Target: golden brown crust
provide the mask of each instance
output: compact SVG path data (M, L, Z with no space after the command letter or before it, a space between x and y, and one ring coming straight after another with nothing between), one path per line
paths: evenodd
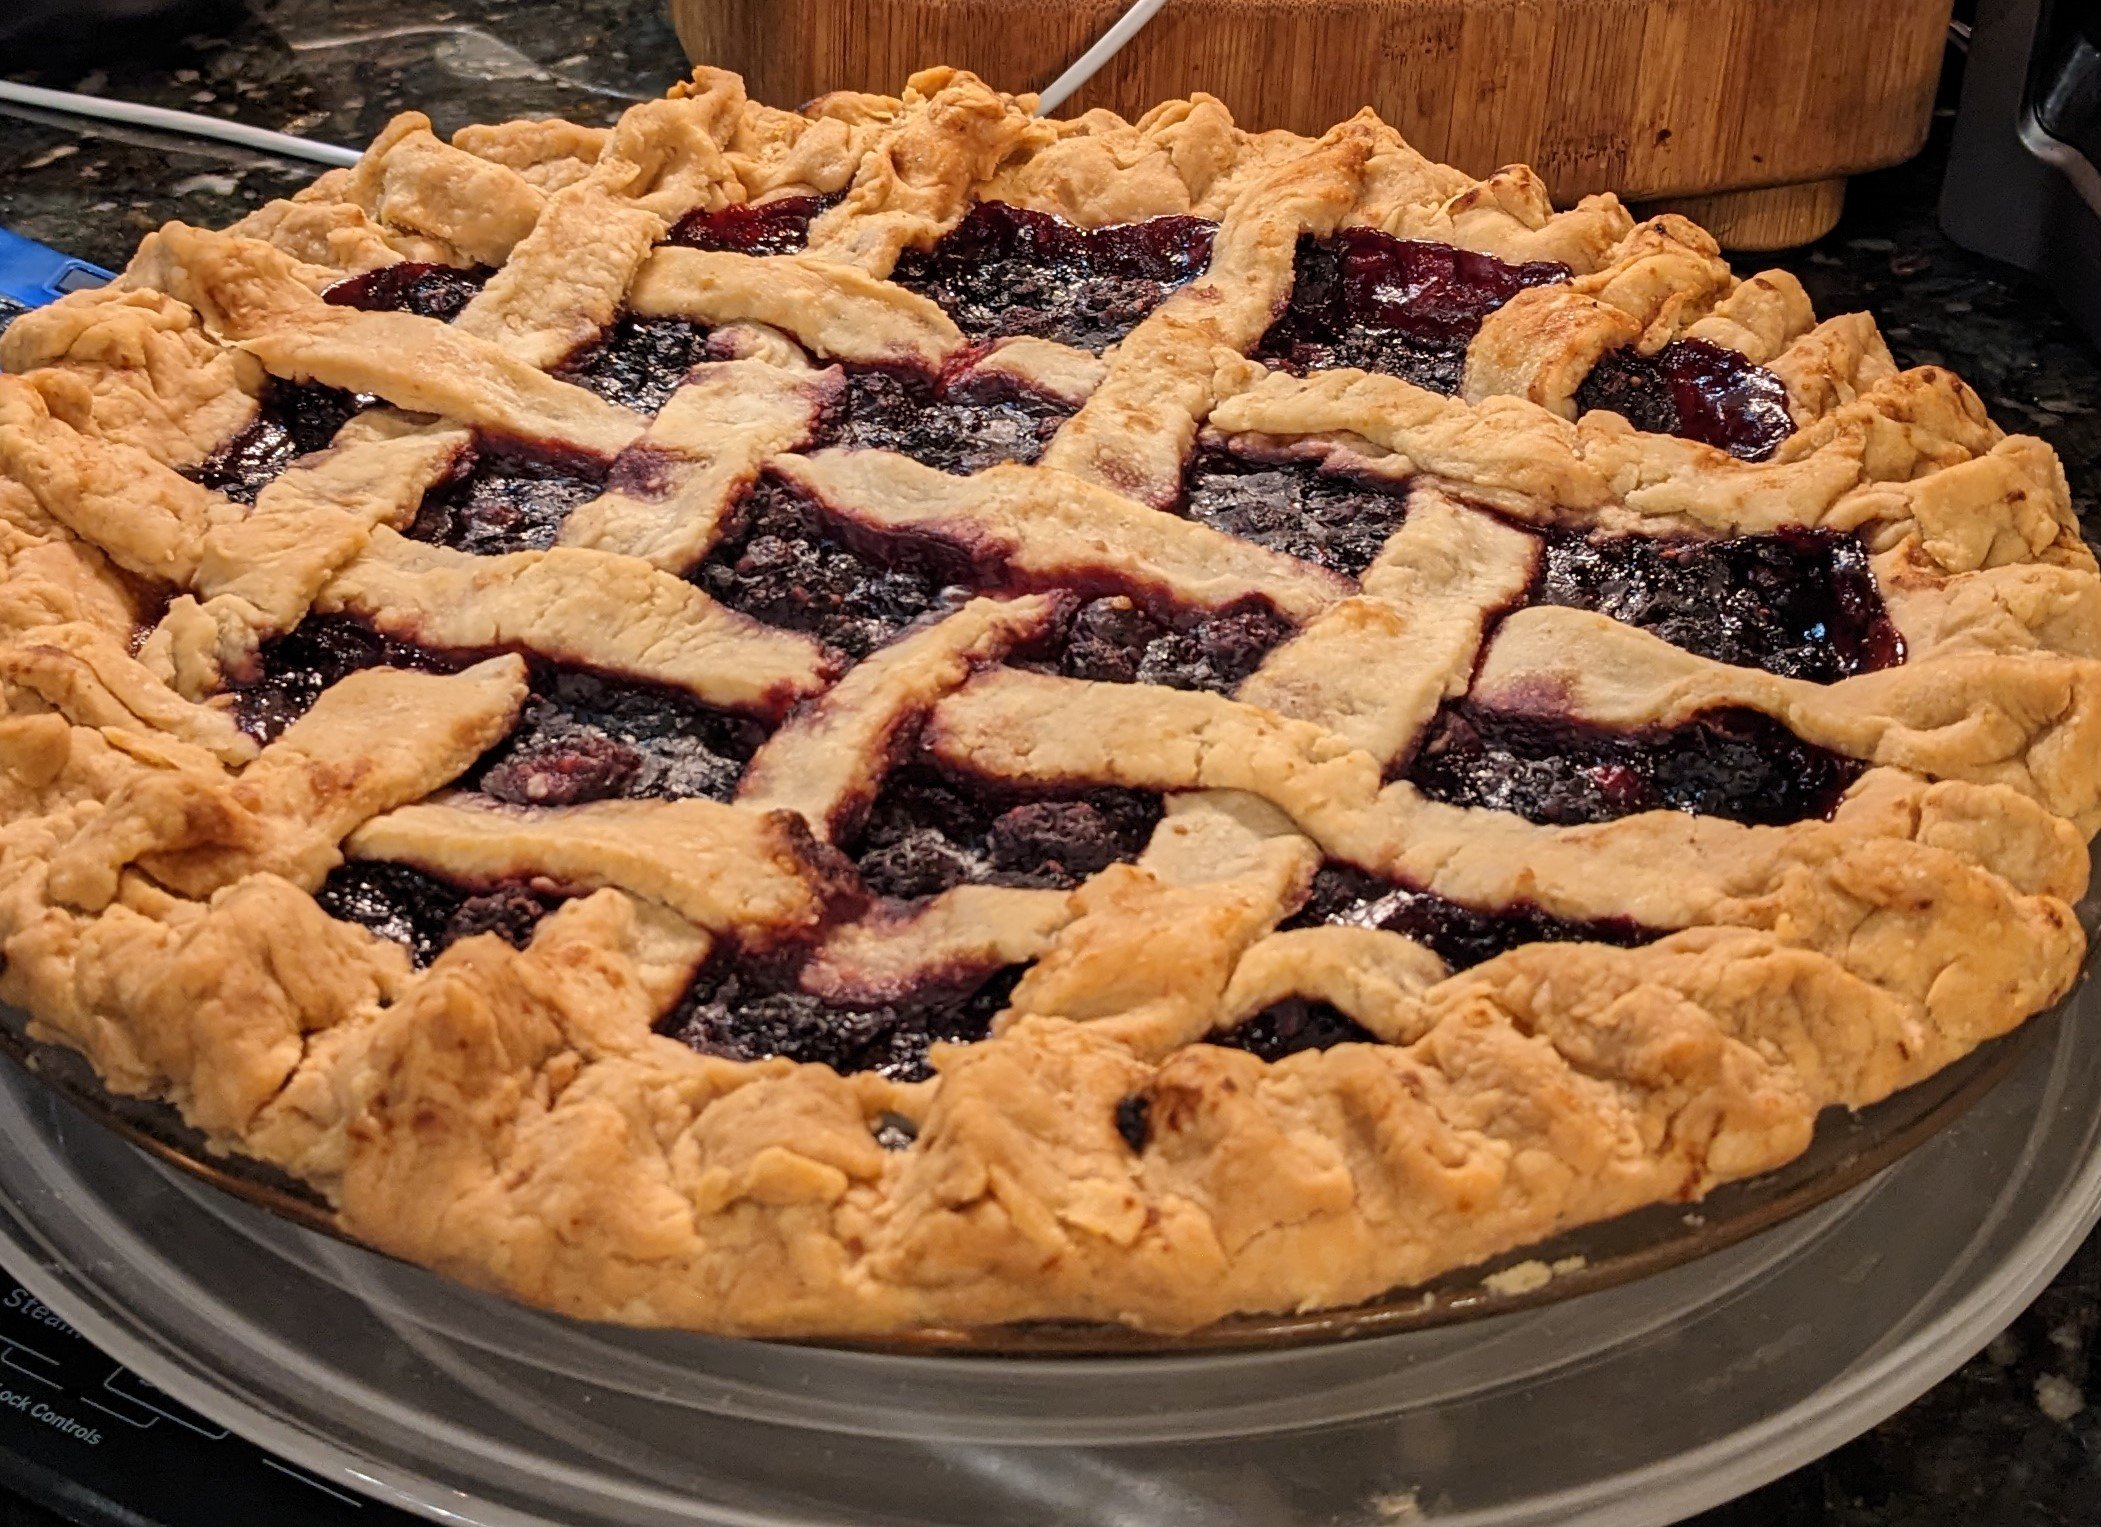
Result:
M2048 446L2001 433L1948 372L1898 369L1865 315L1817 318L1785 272L1736 279L1702 231L1671 216L1638 224L1609 196L1558 214L1521 166L1478 182L1422 157L1367 114L1315 140L1241 130L1212 98L1056 122L952 69L789 113L750 103L736 77L709 70L606 130L551 120L465 129L446 144L414 113L392 122L361 162L216 234L173 224L150 237L118 284L17 321L0 348L0 988L121 1092L169 1100L213 1140L303 1176L374 1246L587 1318L764 1334L869 1332L1044 1317L1185 1329L1230 1313L1355 1301L1520 1247L1554 1231L1770 1169L1805 1148L1820 1108L1876 1102L2056 1001L2079 969L2087 834L2101 826L2101 579ZM1831 817L1776 828L1660 811L1572 829L1434 801L1385 773L1459 695L1624 728L1746 707L1867 766ZM1546 528L1719 537L1788 527L1858 536L1907 661L1824 686L1707 661L1596 614L1521 602ZM885 278L982 200L1006 200L1093 226L1177 213L1218 223L1211 265L1101 356L1036 338L972 346L942 309ZM1166 796L1146 851L1065 891L968 884L912 905L869 900L836 854L891 763L907 755L1023 788L1120 785ZM1467 349L1459 398L1358 371L1273 372L1246 359L1290 295L1298 240L1352 225L1570 269L1490 314ZM522 807L449 786L515 724L530 658L638 679L777 724L735 797ZM929 542L997 580L849 669L815 640L737 615L686 581L766 471L855 536ZM958 973L1028 965L987 1040L935 1047L931 1082L704 1056L656 1031L713 950L806 950L800 989L834 1001L890 1003ZM1170 512L1196 440L1406 481L1407 517L1359 578L1345 578ZM1264 605L1297 628L1231 696L1060 678L1010 662L1070 615L1078 584L1217 613ZM952 476L884 451L809 448L854 365L901 366L1068 403L1040 462ZM1601 354L1691 338L1735 350L1779 378L1798 432L1755 465L1573 402ZM1642 948L1538 942L1460 972L1392 931L1285 927L1324 858L1467 904L1662 930ZM480 434L521 438L612 472L547 550L476 558L403 535ZM311 894L346 855L566 894L525 947L467 936L419 972L396 945L326 915ZM236 728L225 690L311 612L352 615L398 638L490 658L451 676L369 669L339 682L267 749ZM268 377L384 399L241 505L182 475L251 424ZM708 325L709 350L652 420L550 374L623 311ZM800 254L756 258L663 245L687 212L809 193L837 197ZM407 259L499 268L456 323L331 305L331 283ZM1264 1060L1208 1043L1289 998L1332 1004L1377 1039ZM877 1143L886 1116L917 1130L906 1150Z
M842 382L838 371L791 370L758 358L740 358L697 366L690 381L677 391L630 450L647 461L647 489L615 488L573 512L558 534L562 545L625 553L677 573L700 561L716 541L726 515L772 458L802 446Z
M433 648L458 651L512 650L682 689L718 707L775 715L831 677L831 661L816 640L767 626L718 604L695 586L634 558L568 547L483 558L421 543L380 528L359 557L340 570L313 603L316 610L354 613L382 632Z

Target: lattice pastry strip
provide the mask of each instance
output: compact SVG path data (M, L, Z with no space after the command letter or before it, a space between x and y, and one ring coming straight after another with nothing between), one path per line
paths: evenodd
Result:
M216 1139L304 1175L374 1244L574 1313L731 1331L864 1331L1049 1315L1185 1327L1232 1312L1363 1298L1587 1221L1765 1169L1803 1149L1820 1107L1872 1103L2049 1004L2078 967L2101 587L2049 449L1999 432L1946 372L1899 371L1867 318L1817 319L1784 272L1737 280L1699 229L1595 199L1556 215L1529 170L1476 181L1423 159L1367 114L1316 140L1242 132L1214 100L1052 124L956 71L779 113L707 70L607 131L551 122L433 134L403 117L362 162L218 235L171 224L107 293L76 296L10 330L0 391L0 989L124 1090L168 1098Z

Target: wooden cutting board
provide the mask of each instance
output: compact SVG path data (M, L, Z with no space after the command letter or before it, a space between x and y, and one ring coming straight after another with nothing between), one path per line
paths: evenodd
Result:
M1689 212L1735 249L1781 248L1827 232L1842 207L1845 176L1907 159L1924 143L1952 0L1173 0L1060 114L1105 106L1132 118L1158 102L1204 90L1222 98L1243 125L1316 134L1368 104L1421 150L1480 176L1510 162L1532 163L1562 202L1607 188L1638 204ZM1120 15L1128 0L668 0L688 56L741 72L756 98L786 105L838 88L894 93L910 72L935 62L963 66L1008 91L1040 90Z

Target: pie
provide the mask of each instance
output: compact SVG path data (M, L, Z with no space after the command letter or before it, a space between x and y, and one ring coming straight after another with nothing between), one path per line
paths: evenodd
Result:
M361 160L217 233L169 223L111 286L18 318L0 339L0 912L5 996L121 1093L167 1100L214 1143L302 1178L369 1245L544 1307L592 1318L758 1335L867 1334L1057 1319L1184 1331L1232 1314L1346 1305L1789 1161L1829 1107L1860 1108L1918 1081L2060 999L2080 970L2088 837L2101 825L2101 582L2049 447L2002 431L1948 371L1898 368L1866 315L1818 320L1787 273L1738 278L1698 227L1594 197L1559 213L1523 167L1477 181L1426 160L1369 114L1315 139L1241 130L1212 98L1057 122L957 71L775 111L710 69L606 129L528 120L435 137L421 115L396 118Z

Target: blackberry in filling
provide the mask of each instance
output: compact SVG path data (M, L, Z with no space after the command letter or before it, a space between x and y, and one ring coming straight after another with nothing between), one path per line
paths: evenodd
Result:
M1208 1036L1205 1042L1216 1046L1244 1050L1272 1063L1300 1051L1328 1048L1341 1043L1378 1043L1378 1038L1336 1007L1320 1000L1289 998L1268 1007L1229 1030Z
M1185 475L1182 513L1217 530L1256 542L1273 550L1355 578L1364 572L1406 515L1406 484L1322 471L1317 463L1301 461L1262 462L1238 456L1213 444L1200 448Z
M667 243L703 250L735 252L754 256L796 253L806 248L811 221L842 199L841 194L783 197L759 204L738 203L713 211L695 211L685 216L669 232Z
M405 864L377 861L351 861L335 868L314 895L328 915L358 924L407 948L416 966L424 967L455 940L492 931L519 949L527 945L537 924L566 898L511 882L476 891Z
M1852 536L1792 528L1773 534L1714 541L1547 534L1541 570L1528 602L1593 610L1646 630L1688 651L1723 662L1822 683L1897 664L1903 657L1902 638L1888 619L1863 546Z
M847 367L847 387L816 430L812 448L827 446L892 450L944 471L966 474L1003 462L1034 463L1060 425L1075 411L1069 404L1027 390L1003 378L975 378L955 384L909 368Z
M859 660L923 615L955 602L948 587L964 569L909 558L903 545L885 546L885 554L899 558L896 566L884 565L846 545L816 506L779 479L767 473L744 496L723 539L691 578L713 598L761 621L813 634Z
M1431 893L1413 890L1331 861L1317 872L1307 901L1282 927L1287 928L1338 925L1378 928L1404 935L1432 950L1454 971L1467 969L1527 944L1543 942L1592 942L1632 948L1662 937L1662 932L1625 919L1582 921L1558 918L1527 902L1498 910L1477 909Z
M1143 683L1227 693L1253 672L1272 648L1296 633L1294 625L1265 603L1255 600L1213 615L1193 612L1158 613L1125 596L1106 596L1081 605L1042 648L1010 658L1017 666L1074 678L1117 683Z
M261 645L258 675L232 690L236 723L261 743L268 743L309 710L325 689L357 670L380 666L434 672L456 672L471 660L389 639L350 617L310 614L294 630L268 639Z
M862 827L847 848L869 890L880 896L908 900L929 897L965 883L1069 890L1111 863L1133 859L1143 850L1162 814L1158 795L1106 786L1057 796L1026 795L987 781L960 778L916 762L889 772Z
M403 262L353 277L329 287L322 295L327 303L368 311L403 312L450 322L477 296L493 271L482 266L468 269L421 262Z
M1297 372L1352 367L1395 375L1442 394L1456 394L1462 385L1466 348L1485 317L1528 287L1565 282L1571 272L1556 262L1511 263L1443 244L1403 240L1370 228L1349 228L1325 240L1303 235L1297 247L1294 285L1287 308L1262 339L1254 354Z
M1617 732L1571 720L1499 712L1462 701L1444 706L1404 776L1431 798L1453 804L1507 810L1544 825L1594 824L1649 810L1674 809L1756 825L1778 825L1829 816L1864 765L1803 741L1762 713L1734 708L1711 711L1674 727Z
M1669 343L1647 358L1627 348L1604 355L1579 387L1574 399L1580 411L1607 410L1620 414L1639 431L1675 435L1712 445L1746 461L1765 461L1794 431L1784 382L1735 351L1699 340L1687 339Z
M870 1071L902 1081L922 1080L932 1074L926 1058L929 1046L936 1041L972 1042L986 1037L992 1021L1007 1003L1024 967L1014 966L931 985L888 1003L833 1003L794 988L791 972L765 970L730 956L710 961L659 1029L702 1053L743 1061L774 1057L828 1065L841 1074Z
M1215 224L1193 217L1169 216L1087 230L1053 215L996 202L981 203L929 250L904 252L891 278L940 304L968 336L983 339L1027 334L1095 351L1122 339L1171 292L1203 272L1209 263Z
M602 471L574 462L511 451L483 440L452 478L427 493L407 534L412 538L479 555L496 555L525 550L545 550L553 545L565 520L576 507L602 493Z
M504 801L526 806L561 806L608 798L729 798L766 730L751 720L711 709L688 695L656 685L535 661L529 668L531 693L515 729L461 776L461 783ZM474 660L474 655L438 652L386 638L349 617L310 615L296 629L264 643L258 677L234 691L236 718L245 731L268 743L308 710L326 688L360 669L378 666L453 673Z
M317 384L290 383L273 377L265 382L256 419L239 434L185 474L200 485L241 503L253 504L261 490L298 457L328 448L338 430L353 416L380 400Z
M689 696L654 685L535 664L532 695L511 735L484 757L465 781L486 794L524 806L561 806L608 798L708 798L727 801L766 731L752 721L706 707Z
M697 364L706 358L707 327L676 317L649 318L623 312L601 337L566 359L553 373L562 380L585 387L611 403L645 414L656 414Z

